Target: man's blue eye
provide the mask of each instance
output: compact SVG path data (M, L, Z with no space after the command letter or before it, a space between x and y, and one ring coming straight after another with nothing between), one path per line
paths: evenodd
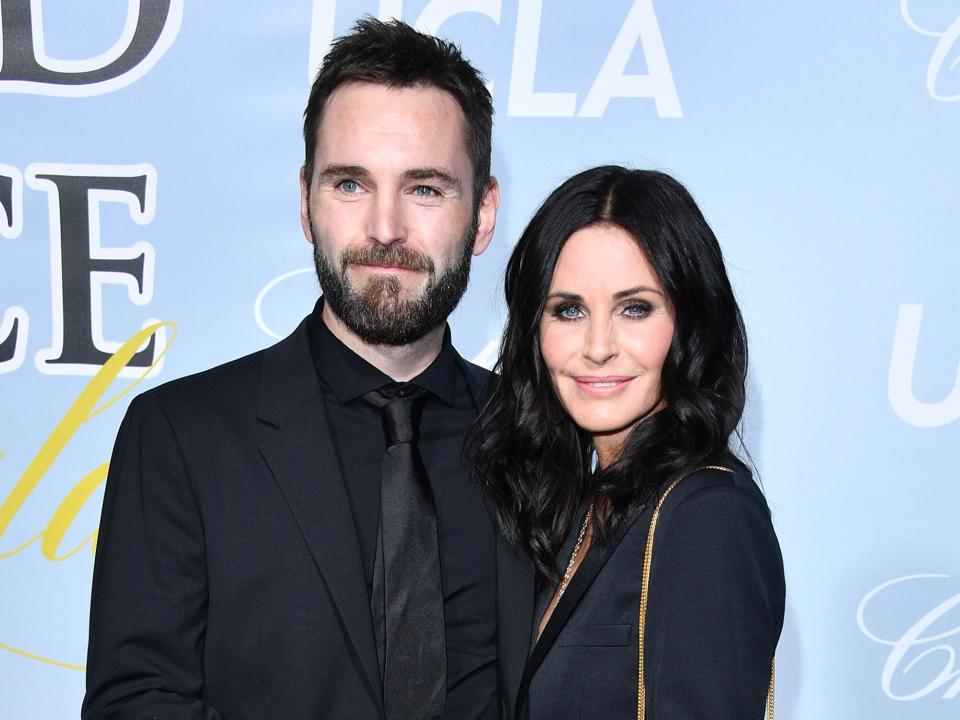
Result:
M435 197L439 196L439 192L435 188L428 186L417 186L414 190L415 194L422 197L429 198Z
M338 186L341 191L347 194L353 194L360 191L360 185L356 180L343 180L338 183Z

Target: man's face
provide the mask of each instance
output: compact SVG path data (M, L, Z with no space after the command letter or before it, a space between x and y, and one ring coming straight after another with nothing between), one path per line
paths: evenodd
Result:
M475 211L472 199L473 172L464 141L464 116L453 97L437 88L394 88L368 83L348 83L337 87L328 99L318 131L312 179L301 176L301 220L306 237L314 244L314 255L326 305L357 337L369 344L403 345L419 339L445 321L466 289L471 254L481 254L492 237L499 194L494 182Z

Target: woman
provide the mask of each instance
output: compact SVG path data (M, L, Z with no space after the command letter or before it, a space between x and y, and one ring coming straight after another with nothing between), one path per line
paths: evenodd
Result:
M638 710L638 618L645 547L653 509L671 483L680 479L660 508L650 570L643 674L647 718L743 720L762 717L784 610L783 564L765 500L746 468L728 449L744 407L747 349L743 323L728 280L717 241L687 190L666 174L607 166L574 175L549 196L524 232L510 260L505 285L509 314L499 362L500 377L478 423L475 448L480 479L495 509L502 533L531 558L539 578L531 651L512 718L631 718Z

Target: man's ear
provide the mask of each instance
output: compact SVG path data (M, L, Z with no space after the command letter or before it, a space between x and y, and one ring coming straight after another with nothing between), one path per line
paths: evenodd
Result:
M312 244L313 240L310 224L309 199L309 186L306 174L306 167L302 166L299 173L300 193L300 217L302 230L307 241Z
M500 193L497 179L491 176L486 189L481 199L477 212L477 232L474 240L472 252L475 256L482 254L488 247L493 237L496 224L496 216L500 201Z

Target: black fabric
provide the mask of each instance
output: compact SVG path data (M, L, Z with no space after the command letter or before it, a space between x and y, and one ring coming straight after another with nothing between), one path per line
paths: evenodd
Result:
M783 562L764 499L744 466L731 462L736 474L704 469L682 480L663 506L655 542L647 620L646 655L647 715L657 720L739 720L762 717L771 662L782 627L784 608ZM522 682L523 696L516 717L531 720L563 720L632 717L636 714L638 641L637 628L643 556L653 503L649 503L622 535L604 546L591 546L530 655ZM555 588L546 585L540 591L537 615L545 609ZM569 537L564 552L573 546Z
M425 391L413 384L388 385L364 395L363 399L379 409L383 418L386 440L381 481L381 510L371 600L371 610L384 689L384 712L386 720L438 720L443 717L446 683L446 664L442 582L439 555L436 512L431 491L415 446L417 407L424 398Z
M394 383L390 377L352 351L335 337L321 319L322 300L307 324L311 353L321 381L330 431L350 502L369 592L372 582L380 509L380 482L382 461L386 440L379 411L363 399L364 395ZM458 436L462 445L463 435L472 422L475 411L447 331L439 354L432 364L410 383L429 391L429 396L420 410L419 436L424 445L420 451L423 462L429 467L432 463L450 465L450 457L439 458L433 447L434 441Z
M496 707L496 532L479 488L473 481L464 455L464 440L479 407L446 329L440 354L425 370L406 384L426 391L417 416L417 449L436 507L441 568L447 668L447 717L471 720ZM391 378L343 345L322 321L322 299L309 321L308 330L311 352L321 381L329 425L354 519L368 591L372 595L380 513L382 463L387 440L381 413L363 397L381 388L396 385Z
M353 426L330 427L343 405L320 379L306 330L320 309L278 345L219 367L151 389L131 402L117 439L104 496L93 583L84 720L220 720L317 720L382 720L382 690L369 604L369 584L349 487L357 480L341 471L342 442ZM529 632L533 603L531 566L508 551L496 537L479 489L471 480L463 456L463 437L483 397L489 374L447 350L453 364L445 383L433 381L436 363L421 377L433 393L423 412L419 445L437 503L449 676L446 718L496 718L497 667L504 694L516 689L524 656L514 638ZM384 439L378 411L362 403L350 409L370 422L360 427L379 444L374 472L378 474ZM495 637L494 612L505 630ZM376 530L379 486L371 526Z
M591 545L540 635L533 646L522 676L517 699L517 712L520 716L526 701L530 683L548 653L562 632L568 620L610 556L636 520L635 517L619 528L617 534L602 545ZM537 627L556 590L556 586L543 586L538 597L536 619ZM570 532L564 543L561 554L566 557L565 566L573 552L577 532ZM579 512L573 527L579 530L584 520L586 508L582 507ZM642 514L644 508L640 508L638 515Z

